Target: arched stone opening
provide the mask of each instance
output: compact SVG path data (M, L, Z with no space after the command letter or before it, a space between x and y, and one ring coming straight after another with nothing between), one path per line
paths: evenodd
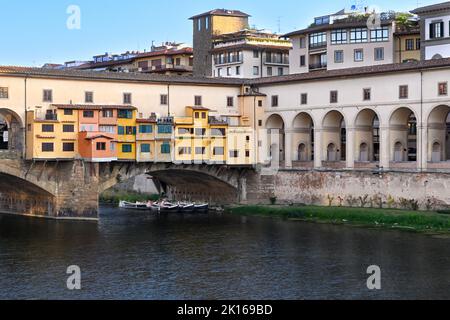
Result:
M269 148L268 152L273 165L274 165L285 160L285 125L284 121L281 116L277 114L273 114L268 118L266 122L266 126L268 134L268 138L267 139Z
M433 163L449 162L450 166L450 106L445 105L441 105L434 108L431 112L428 118L428 130L427 134L428 138L427 145L428 143L427 152L427 161Z
M413 164L417 162L418 153L417 155L418 148L417 145L417 120L415 114L411 109L404 107L396 110L392 115L390 121L390 137L391 153L390 158L393 163L393 166L408 166L408 163Z
M24 129L22 121L20 117L13 111L9 109L4 108L0 108L0 152L11 151L21 153L23 152L24 138Z
M377 114L372 109L363 109L357 116L355 122L355 158L357 162L360 162L360 166L374 167L379 163L380 159L380 122Z
M294 150L293 160L300 163L297 165L303 167L306 166L313 166L312 161L314 161L314 123L312 118L308 113L302 112L297 115L294 119L292 127L292 140L293 146L292 150Z
M345 167L346 154L347 146L346 147L347 142L346 125L344 117L340 112L336 111L331 111L325 116L323 121L322 140L324 148L323 153L324 156L322 160L327 162L325 166L341 167Z

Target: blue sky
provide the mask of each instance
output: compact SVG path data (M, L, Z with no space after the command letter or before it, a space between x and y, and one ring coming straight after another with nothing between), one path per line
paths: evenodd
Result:
M189 17L216 8L239 9L251 15L250 24L259 28L263 28L278 32L279 28L284 33L305 27L311 23L313 17L335 12L343 8L350 8L352 4L374 5L383 10L410 10L416 7L441 2L437 0L403 0L399 1L385 0L339 0L329 1L277 0L174 0L166 1L138 0L119 1L113 0L43 0L35 1L15 0L0 0L0 29L2 33L0 56L0 65L16 65L39 66L47 62L61 63L72 60L89 60L93 55L108 52L118 53L129 50L148 50L153 40L158 44L164 41L192 42L192 29ZM69 5L78 5L81 10L81 30L70 30L65 26L69 16L66 12Z

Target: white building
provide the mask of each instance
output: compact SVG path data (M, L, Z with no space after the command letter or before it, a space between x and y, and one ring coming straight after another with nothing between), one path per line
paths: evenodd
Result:
M423 59L428 60L433 59L446 58L450 57L450 2L446 2L439 4L423 7L413 10L412 13L419 15L421 19L421 26L422 50L421 54Z

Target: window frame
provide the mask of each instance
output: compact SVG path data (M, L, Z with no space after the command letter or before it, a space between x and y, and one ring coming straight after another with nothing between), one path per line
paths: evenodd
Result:
M85 91L85 103L94 103L94 92L92 91Z
M444 96L448 96L448 82L439 82L438 85L438 96L440 97ZM441 86L443 86L443 91L441 91Z
M0 87L0 99L9 99L9 87Z

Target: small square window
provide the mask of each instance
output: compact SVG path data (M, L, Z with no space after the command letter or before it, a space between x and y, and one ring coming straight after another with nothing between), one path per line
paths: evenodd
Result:
M132 102L132 94L130 93L124 93L123 96L123 103L126 104L131 104Z
M85 92L85 103L93 103L94 101L93 92Z
M43 93L43 102L51 102L53 101L52 90L44 90Z
M166 94L161 94L160 97L160 104L163 105L168 105L168 95Z
M371 99L371 89L369 88L365 88L367 89L363 89L363 100L366 101L370 101Z
M234 98L232 97L227 97L227 107L233 107L234 105Z
M64 109L64 115L68 116L72 116L73 114L73 110L71 109Z
M341 50L336 50L334 53L334 57L335 63L343 63L344 61L344 52Z
M330 91L330 103L337 103L338 101L338 91Z
M305 55L301 55L300 58L300 65L301 67L306 66L306 57Z
M438 92L439 96L447 96L448 94L448 83L446 82L442 82L438 84Z
M263 101L262 100L258 100L258 107L262 107L263 105Z
M8 87L0 87L0 99L8 99L9 95L8 94Z
M408 99L409 93L408 86L406 85L403 85L399 86L399 98L402 99Z
M364 58L363 49L355 49L354 52L354 61L356 62L360 62L364 60Z
M272 97L272 107L278 107L278 102L279 104L278 98L278 97L279 96L275 95L273 96Z
M194 101L195 106L202 106L202 96L195 96Z
M307 100L308 97L306 93L302 93L301 96L301 105L306 105L308 103Z

